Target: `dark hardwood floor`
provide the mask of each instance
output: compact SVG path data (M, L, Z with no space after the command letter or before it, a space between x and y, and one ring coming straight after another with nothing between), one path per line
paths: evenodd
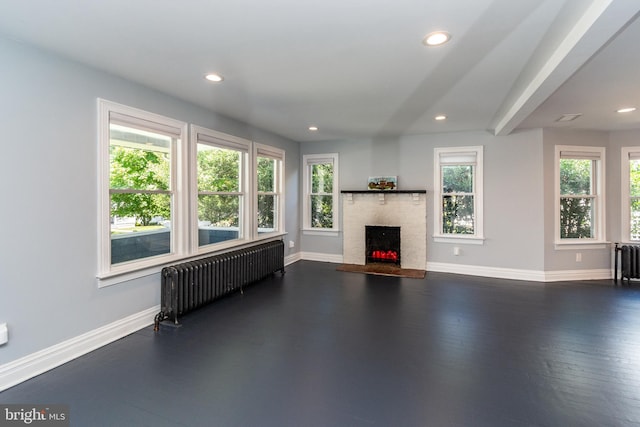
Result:
M1 403L68 403L72 426L539 426L640 426L640 284L615 288L610 280L546 284L431 273L421 280L337 272L335 264L302 261L287 267L286 275L277 274L245 289L244 295L236 294L183 317L181 328L163 326L157 334L149 327L0 394Z

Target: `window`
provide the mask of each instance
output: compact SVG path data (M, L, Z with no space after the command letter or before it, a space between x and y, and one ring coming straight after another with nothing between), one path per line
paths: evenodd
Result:
M435 148L434 155L435 209L435 241L445 242L458 240L464 242L482 244L483 237L483 222L482 218L483 206L483 172L482 168L483 160L483 147L478 145L473 147Z
M198 215L195 219L198 247L204 247L232 240L240 240L246 238L246 197L248 181L248 157L250 141L195 126L191 126L191 133L196 141L195 148L196 168L195 187L197 188L196 201L197 208L193 209Z
M621 169L622 173L622 239L625 241L640 241L640 147L630 147L628 148L622 148L622 165Z
M304 197L303 202L304 222L303 226L305 230L334 231L338 230L338 221L337 216L338 208L337 204L339 200L338 193L338 153L303 155L304 184Z
M284 151L275 148L260 144L255 144L255 171L257 218L256 226L254 229L258 235L266 235L282 231L284 218L282 214L283 210L282 183L283 175Z
M192 125L191 138L187 141L188 125L184 122L99 99L99 237L98 277L101 281L99 286L105 286L160 271L162 266L190 257L262 239L276 238L284 234L283 185L285 154L283 150Z
M556 243L575 243L604 242L604 148L596 147L568 146L556 146Z
M186 124L175 120L101 100L100 104L101 136L100 154L101 188L100 242L101 249L100 270L102 274L129 270L133 267L144 266L161 259L167 259L183 253L184 239L178 231L186 208L183 197L184 192L180 174L184 169L182 153Z

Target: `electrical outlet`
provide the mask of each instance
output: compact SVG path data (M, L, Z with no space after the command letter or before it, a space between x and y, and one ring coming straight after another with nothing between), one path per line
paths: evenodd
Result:
M453 249L453 253L455 256L459 256L460 254L460 248L458 247L454 247Z
M7 323L1 323L0 326L0 345L6 344L8 341L8 330Z
M295 246L295 242L293 241L289 241L289 248L294 248Z
M582 254L580 253L576 253L576 262L582 262Z

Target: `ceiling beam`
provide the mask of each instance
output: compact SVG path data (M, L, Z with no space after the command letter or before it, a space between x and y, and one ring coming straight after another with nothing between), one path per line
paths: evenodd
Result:
M573 25L565 25L570 29L564 34L559 34L558 40L548 40L539 47L538 55L532 58L525 68L530 70L517 81L493 122L493 134L498 135L508 135L581 67L633 20L640 11L640 2L623 0L593 0L585 10L573 19Z

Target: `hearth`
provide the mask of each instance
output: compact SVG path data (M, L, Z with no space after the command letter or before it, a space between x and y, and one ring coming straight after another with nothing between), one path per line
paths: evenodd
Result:
M365 228L365 250L366 264L377 263L392 264L397 266L401 266L401 228L394 226L373 226L367 225Z

